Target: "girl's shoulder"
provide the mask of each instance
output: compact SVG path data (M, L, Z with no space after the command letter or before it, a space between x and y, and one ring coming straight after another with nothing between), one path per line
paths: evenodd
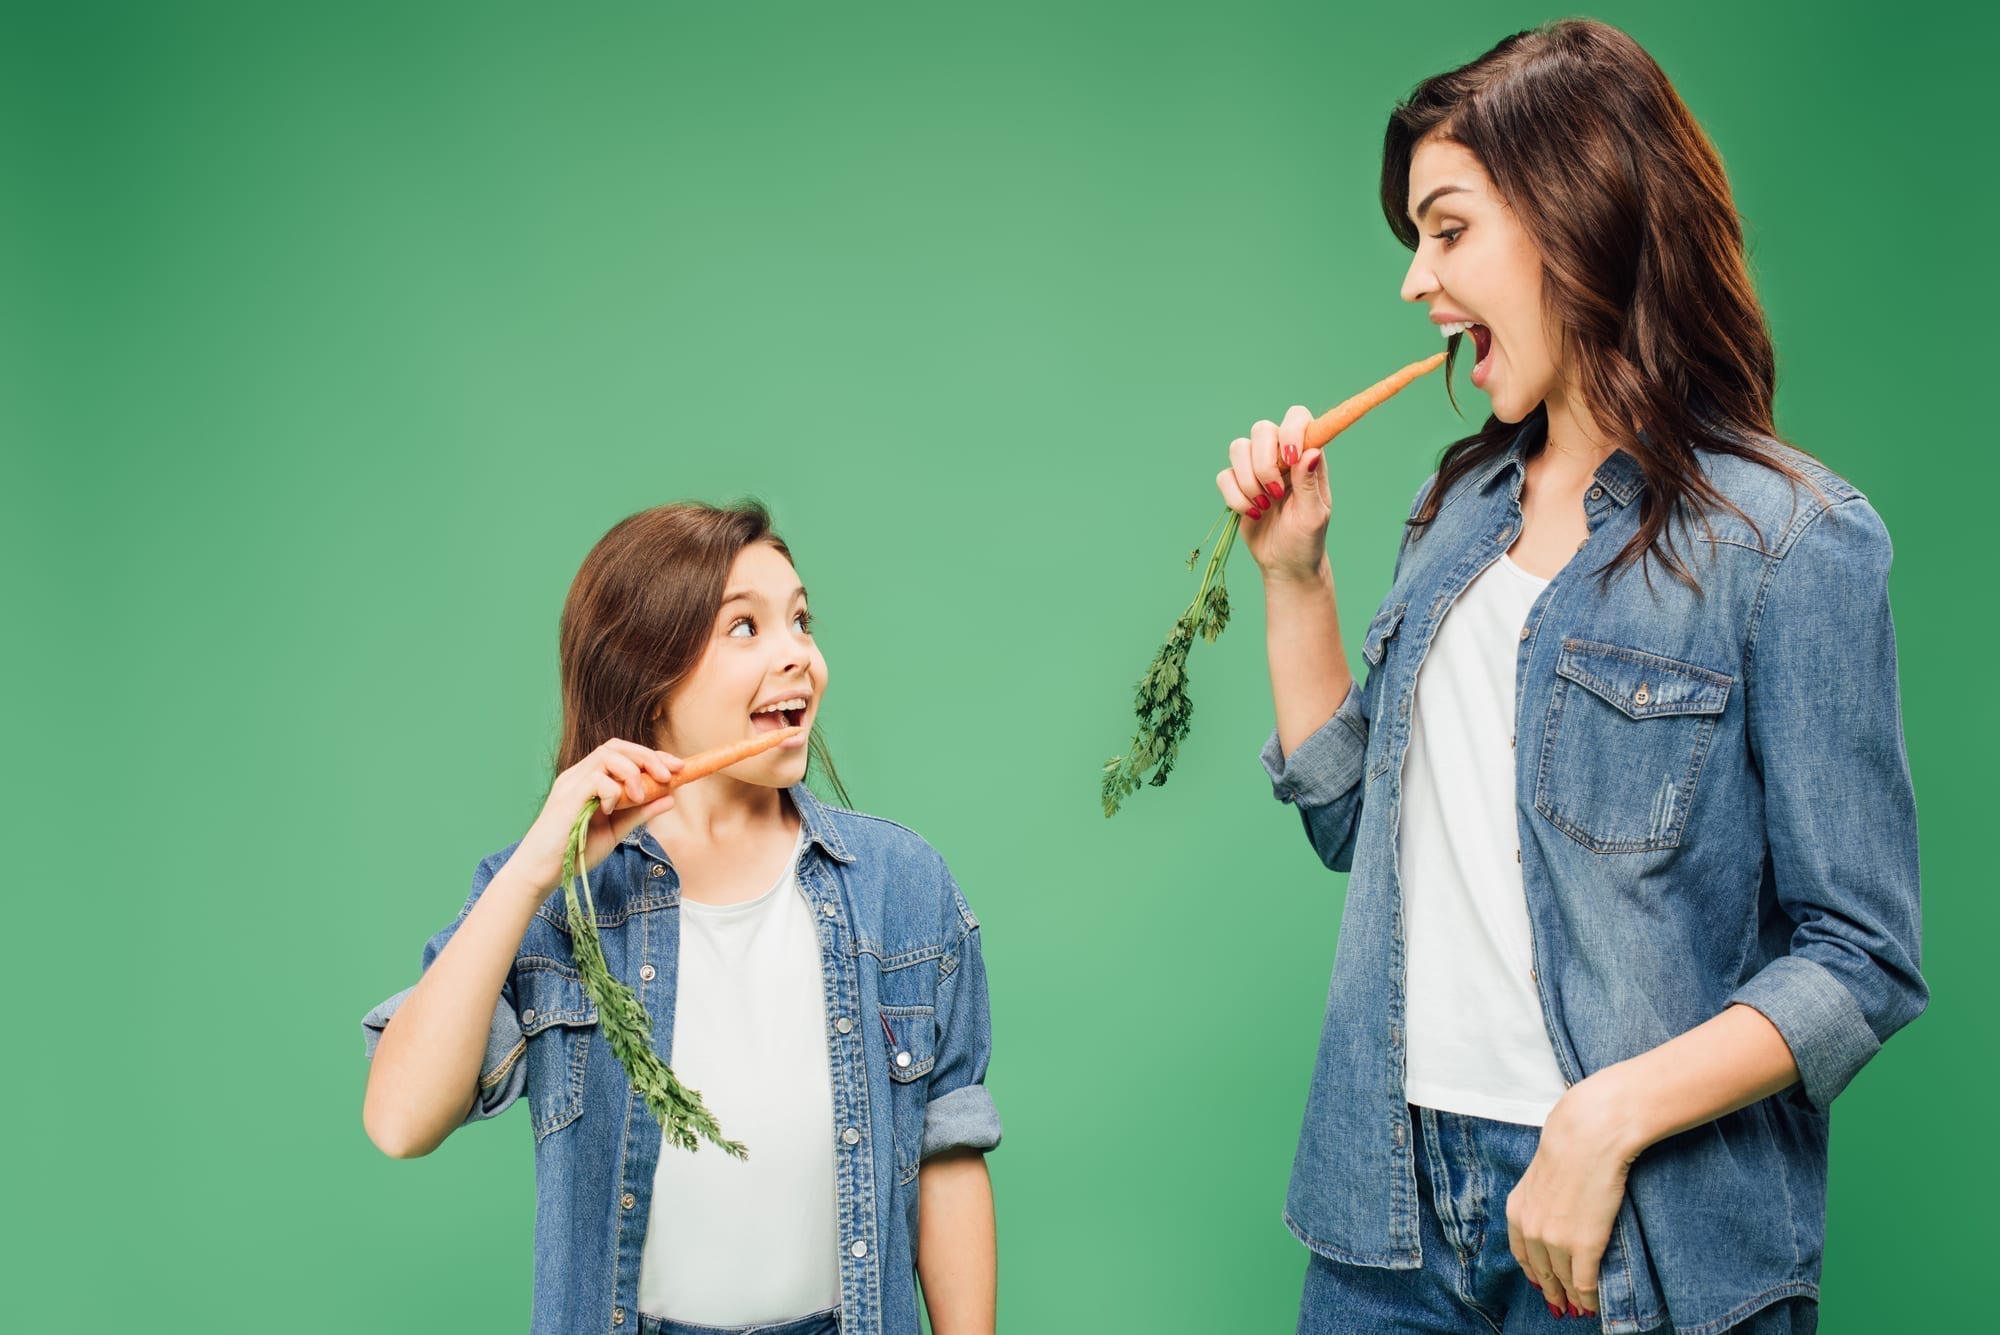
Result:
M840 875L860 907L868 907L889 918L906 920L914 926L955 928L959 934L978 928L979 924L941 853L916 831L894 819L824 803L809 793L793 792L807 827L841 868Z

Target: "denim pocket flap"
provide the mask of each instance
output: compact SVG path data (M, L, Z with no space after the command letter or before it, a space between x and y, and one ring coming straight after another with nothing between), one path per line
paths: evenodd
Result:
M1386 641L1396 633L1406 609L1407 603L1396 603L1381 609L1370 623L1362 648L1363 656L1371 666L1379 666L1384 656Z
M1556 670L1559 675L1582 686L1634 720L1666 715L1717 714L1724 712L1733 680L1730 676L1648 652L1582 640L1565 640Z
M880 1011L887 1041L888 1073L892 1080L901 1083L910 1083L928 1074L935 1065L934 1041L936 1024L934 1007L925 1006L881 1006Z
M598 1013L577 972L552 960L525 957L516 962L516 1003L523 1036L530 1037L552 1026L588 1026L597 1024Z

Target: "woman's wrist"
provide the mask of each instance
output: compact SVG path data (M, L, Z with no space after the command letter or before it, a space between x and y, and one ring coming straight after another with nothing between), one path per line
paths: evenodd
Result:
M1329 560L1323 552L1315 565L1307 567L1267 566L1260 567L1267 593L1275 591L1283 593L1305 591L1316 592L1323 588L1331 594L1332 579Z

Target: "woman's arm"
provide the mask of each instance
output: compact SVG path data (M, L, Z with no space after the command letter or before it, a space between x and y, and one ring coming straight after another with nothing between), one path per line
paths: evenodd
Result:
M1623 1196L1629 1167L1650 1146L1798 1084L1800 1072L1782 1035L1764 1016L1746 1005L1733 1005L1705 1023L1637 1057L1606 1067L1572 1087L1549 1114L1536 1155L1507 1203L1510 1246L1518 1262L1552 1307L1594 1314L1598 1306L1598 1268Z
M997 1252L995 1218L990 1180L982 1151L956 1149L925 1160L919 1171L919 1228L917 1268L933 1335L992 1335L996 1326Z

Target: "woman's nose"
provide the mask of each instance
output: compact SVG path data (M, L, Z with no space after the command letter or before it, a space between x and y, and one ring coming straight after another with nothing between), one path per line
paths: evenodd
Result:
M1414 257L1403 281L1400 294L1403 300L1410 302L1422 302L1438 289L1437 281L1420 255Z

